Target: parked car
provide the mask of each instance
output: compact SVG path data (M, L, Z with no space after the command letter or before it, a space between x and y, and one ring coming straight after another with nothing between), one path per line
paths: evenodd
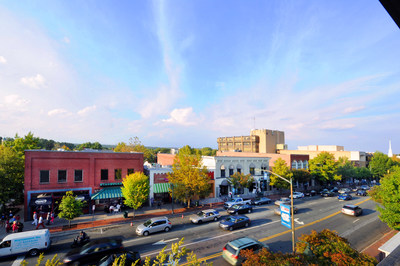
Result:
M122 239L106 238L100 238L102 239L93 240L85 245L79 248L74 249L67 253L63 260L64 264L70 265L89 264L93 265L97 263L100 259L107 255L108 255L120 252L123 250Z
M253 210L251 205L245 204L237 204L239 205L234 205L231 207L227 209L227 213L233 215L247 213L251 213Z
M190 216L189 218L191 222L196 224L200 224L203 222L213 221L217 221L221 216L219 212L213 209L207 209L209 210L204 210L199 212L196 214Z
M264 197L260 197L262 198L257 198L253 200L252 199L252 203L253 205L257 205L268 204L272 202L272 200L271 199Z
M308 190L304 192L305 197L306 196L311 196L309 197L314 196L318 193L314 190Z
M281 215L281 209L279 208L275 208L274 210L274 214L279 215ZM293 212L295 215L298 211L298 208L296 206L292 206L295 207L293 208ZM289 206L289 210L290 208L291 206ZM291 210L290 211L291 213Z
M266 245L252 238L246 237L242 237L228 242L224 247L222 252L222 256L226 261L232 265L240 265L244 262L245 258L239 255L242 250L251 250L255 253L258 253L261 249L265 248L268 249L270 248Z
M358 191L357 189L356 195L359 196L367 196L367 192L365 190L359 189Z
M337 192L341 194L345 193L349 193L352 191L348 188L342 188Z
M249 226L251 222L249 218L248 217L243 215L244 216L230 216L225 219L221 220L219 224L219 227L225 230L229 230L231 231L234 229L242 227L247 227Z
M120 256L125 255L125 262L123 265L120 263L117 265L122 266L130 266L136 262L137 261L138 261L136 265L142 265L141 256L140 258L140 253L136 251L123 251L125 252L121 252L108 255L105 256L99 261L98 266L112 266L115 260L120 257Z
M323 190L321 193L321 196L324 197L331 197L335 196L335 193L331 191L327 190Z
M337 187L333 187L330 191L334 193L338 193L339 189Z
M227 209L234 205L239 204L251 204L251 200L246 200L242 198L238 197L225 202L224 204L224 208Z
M351 215L353 216L357 216L361 215L363 211L361 207L354 205L344 205L341 210L343 214Z
M370 189L371 188L367 185L362 185L360 188L366 191Z
M343 193L339 195L338 198L340 200L351 200L352 198L352 196L351 195L346 193Z
M281 199L274 202L275 205L280 206L280 204L289 204L291 203L291 199L286 197L285 197L281 198Z
M304 194L300 192L293 192L293 199L303 198L304 196Z
M142 224L138 225L136 229L136 233L139 235L143 235L146 236L152 233L163 231L167 232L172 228L172 224L171 223L168 219L167 217L155 217L157 218L152 218L148 220Z

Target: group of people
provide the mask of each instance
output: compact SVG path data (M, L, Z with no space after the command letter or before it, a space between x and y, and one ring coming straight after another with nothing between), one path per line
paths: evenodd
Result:
M4 213L2 214L1 221L1 226L4 226L6 230L6 233L15 232L22 232L23 230L24 225L23 224L20 220L20 216L18 215L14 215L10 209L8 216Z
M42 215L39 216L39 219L37 212L34 212L33 215L33 220L32 224L36 225L36 228L34 229L38 229L41 225L44 228L46 228L44 224L44 220ZM48 212L46 217L47 223L45 224L50 225L52 223L54 223L54 212Z

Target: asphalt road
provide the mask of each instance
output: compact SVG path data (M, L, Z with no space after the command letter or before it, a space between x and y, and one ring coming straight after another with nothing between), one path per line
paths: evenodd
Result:
M220 256L223 247L229 241L244 236L252 237L266 243L272 251L292 252L291 231L280 223L280 216L274 214L273 210L276 206L271 204L254 207L254 212L246 215L251 219L251 227L232 231L224 231L220 229L217 222L212 222L199 225L190 224L187 214L184 218L172 218L173 229L167 233L163 232L144 237L138 237L134 231L136 227L130 227L129 224L113 226L102 229L86 230L92 239L107 237L119 237L123 239L124 246L129 250L139 250L143 258L147 256L154 256L167 245L169 249L171 244L184 238L184 246L194 251L198 258L205 258L216 265L227 265ZM337 231L342 236L348 239L353 247L361 251L380 237L383 233L388 231L388 227L379 220L377 211L375 209L375 203L367 197L355 197L350 201L338 201L337 197L327 198L317 196L309 198L294 200L299 211L295 216L296 239L302 234L308 234L313 230L320 231L325 228ZM53 244L51 249L45 255L45 260L50 259L56 254L61 258L69 251L74 235L65 235L52 238ZM340 213L341 207L345 204L359 204L363 209L363 215L358 217L347 216ZM14 261L19 264L22 258L13 259L0 261L0 265L11 265ZM36 258L26 257L27 265L36 265ZM227 215L224 209L218 209L223 216Z

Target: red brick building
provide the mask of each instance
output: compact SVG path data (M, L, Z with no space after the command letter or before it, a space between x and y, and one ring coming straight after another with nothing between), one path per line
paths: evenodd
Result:
M66 191L73 191L75 195L88 202L87 206L84 212L88 212L90 204L91 197L94 193L98 192L104 187L121 184L123 178L127 175L134 172L143 172L143 153L125 153L94 151L57 151L35 150L27 150L25 153L25 181L24 185L25 203L25 219L31 219L33 210L44 213L55 209ZM116 190L120 191L119 186Z

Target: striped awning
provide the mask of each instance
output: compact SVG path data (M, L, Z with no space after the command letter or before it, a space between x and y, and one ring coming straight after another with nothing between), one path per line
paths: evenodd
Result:
M93 200L105 199L118 198L122 198L123 196L122 197L121 187L106 187L104 188L98 192L92 195L91 198Z
M157 183L153 185L153 189L154 193L162 193L169 192L170 184L171 183Z

